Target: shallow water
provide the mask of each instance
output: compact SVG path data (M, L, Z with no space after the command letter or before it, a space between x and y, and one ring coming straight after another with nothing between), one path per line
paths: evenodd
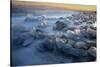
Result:
M29 47L24 47L13 51L12 56L13 54L12 59L12 65L32 65L36 64L34 65L41 64L52 64L59 63L63 63L68 62L66 63L72 62L72 60L63 56L63 55L58 54L60 55L58 55L54 53L48 52L39 52L37 48L38 46L39 48L39 43L43 41L44 40L37 40L33 42L34 43L28 46ZM32 27L34 27L38 26L40 22L38 21L25 21L24 22L25 18L23 15L22 17L18 16L16 17L12 17L12 26L16 24L18 22L22 24L28 29L32 29ZM55 34L55 31L52 30L52 25L54 25L54 23L58 20L48 20L48 24L49 26L45 28L42 28L42 30L49 33L49 35Z

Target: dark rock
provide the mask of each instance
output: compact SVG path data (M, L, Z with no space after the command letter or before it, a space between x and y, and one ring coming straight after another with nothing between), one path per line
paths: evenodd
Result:
M73 45L75 48L86 49L88 49L88 45L84 42L75 42L77 43Z
M65 27L63 30L65 32L69 29Z
M96 57L96 49L97 51L96 47L93 47L89 48L88 52L91 56Z
M40 29L36 28L33 28L30 32L30 36L31 34L33 38L36 39L44 39L47 35L48 37L48 34Z
M96 41L94 40L95 41L87 40L86 41L86 42L89 48L90 47L96 47Z
M74 31L75 27L73 26L69 27L66 29L73 31Z
M61 30L65 28L66 27L66 23L65 23L61 21L57 21L54 29L59 30Z
M67 42L67 40L65 39L60 38L56 38L56 40L57 50L59 50L63 47L64 47Z
M96 37L96 30L95 30L88 28L87 31L89 38L91 38L95 39Z
M74 24L75 25L80 25L80 22L79 21L75 21Z
M57 47L55 38L49 38L45 40L40 47L45 50L48 51L52 51L56 49Z
M96 30L96 27L94 26L90 26L91 29Z
M51 51L55 51L60 50L64 45L65 47L66 39L57 38L55 37L50 37L52 38L48 38L42 43L41 48L45 49L43 50Z
M86 51L82 49L73 48L71 45L65 45L62 49L62 51L66 56L69 55L73 57L77 57L78 58L88 56L88 55L87 51Z
M69 39L76 40L77 37L74 31L68 30L64 35L65 38Z
M69 39L68 38L67 44L69 44L73 46L76 42L76 41Z
M64 19L64 17L60 17L59 19Z

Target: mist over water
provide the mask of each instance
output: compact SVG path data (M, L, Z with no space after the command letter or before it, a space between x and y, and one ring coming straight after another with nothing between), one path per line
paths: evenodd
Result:
M63 18L66 19L66 17L74 17L71 15L77 15L83 13L79 11L62 10L54 9L35 9L37 8L31 9L27 9L25 8L21 9L15 8L17 9L13 9L12 14L11 20L12 32L12 41L11 45L12 53L12 61L11 65L17 66L30 65L50 64L66 63L79 62L95 61L95 57L91 56L87 54L87 48L86 46L86 50L80 49L81 48L76 48L76 46L72 47L73 45L72 46L68 45L65 46L65 43L64 46L62 43L58 42L54 44L50 44L51 42L49 44L48 40L52 40L54 36L54 42L56 38L55 36L57 36L57 32L62 32L62 30L53 30L53 26L57 23L55 22L62 20ZM72 41L68 44L71 44L74 40L75 39L76 41L80 41L80 40L84 41L89 40L84 37L83 39L82 37L84 36L79 35L76 36L72 35ZM48 23L48 25L43 27L40 26L41 22L41 16L46 16L46 20ZM68 20L70 23L65 22L70 26L68 27L72 27L76 25L74 25L72 24L76 21L68 19L70 20ZM34 36L34 32L33 28L37 29L35 30L40 32L41 34L37 35L36 36L37 32L36 33ZM94 42L97 39L95 38L91 40ZM48 41L47 46L44 46L46 41L47 43ZM70 30L72 34L75 31L71 30ZM67 39L65 38L67 40L71 40L71 38L69 39L68 39L68 36ZM64 31L63 33L67 35L66 31L65 33ZM81 38L81 39L77 39L77 37L79 37ZM59 47L60 50L56 49ZM58 35L58 39L59 41L59 37ZM86 55L85 57L82 55ZM60 46L62 45L65 47ZM54 45L58 44L57 45L57 46ZM43 34L44 35L40 35L42 34ZM77 25L75 26L77 27ZM69 31L68 29L67 31ZM47 37L46 35L47 33ZM62 19L59 19L60 18ZM31 31L33 32L30 32ZM53 50L55 51L52 51Z

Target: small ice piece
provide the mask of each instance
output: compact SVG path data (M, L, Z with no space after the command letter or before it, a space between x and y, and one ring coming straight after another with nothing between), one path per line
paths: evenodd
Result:
M40 25L43 26L47 26L48 25L47 16L46 15L42 15L41 17L41 21Z
M93 27L97 27L97 23L95 22L93 25Z
M25 21L33 21L33 19L34 19L32 14L27 14L25 18Z
M64 35L64 33L62 32L57 32L56 35L56 37L60 37Z
M75 34L79 35L80 33L80 28L77 27L75 30Z
M33 42L33 39L31 38L27 39L24 41L23 47L24 46L25 47L29 45Z
M33 15L31 14L27 14L26 18L28 18L32 19Z

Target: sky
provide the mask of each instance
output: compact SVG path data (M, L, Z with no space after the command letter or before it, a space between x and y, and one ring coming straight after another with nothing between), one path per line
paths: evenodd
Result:
M16 4L16 5L24 6L24 7L33 7L33 6L40 6L41 7L41 6L47 6L47 7L51 7L51 8L59 8L59 9L69 9L69 10L96 11L96 5L93 4L79 4L77 3L77 4L72 2L72 3L68 3L67 0L66 0L66 2L64 2L65 0L59 0L62 1L62 2L60 2L56 0L56 3L54 2L55 0L53 1L52 0L49 1L49 0L46 1L44 0L42 0L40 1L40 0L37 0L35 1L35 0L32 0L33 2L31 2L30 0L27 0L28 2L26 2L26 0L16 0L15 2L12 2L15 5ZM48 3L44 3L48 1ZM52 4L51 2L53 2ZM60 3L59 5L58 3ZM90 2L91 3L91 1ZM63 4L62 3L63 2ZM75 0L76 1L76 0ZM24 2L23 2L24 1ZM38 1L38 2L37 1ZM88 2L88 1L87 1ZM78 5L77 4L78 4Z
M89 5L87 4L92 5L96 5L97 4L97 0L16 0L19 1L35 1L48 2L53 2L62 3L66 3L79 4L84 4Z

